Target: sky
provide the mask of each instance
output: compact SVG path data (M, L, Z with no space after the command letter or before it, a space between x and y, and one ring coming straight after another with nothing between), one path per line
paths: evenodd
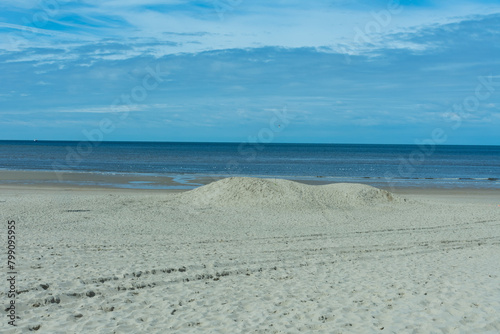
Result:
M205 1L157 0L57 0L25 1L3 0L0 5L0 140L66 140L89 141L96 144L102 141L185 141L291 143L343 143L500 145L500 1L358 0L209 0Z

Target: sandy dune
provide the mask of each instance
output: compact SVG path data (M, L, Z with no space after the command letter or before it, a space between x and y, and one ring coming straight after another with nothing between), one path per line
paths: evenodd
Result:
M18 329L11 328L5 319L0 323L1 333L81 333L308 333L497 333L500 329L500 192L487 197L475 196L396 195L364 185L348 184L313 186L282 180L266 180L231 177L185 193L103 190L2 188L0 194L2 220L15 219L18 227ZM1 299L8 300L2 288Z
M313 186L282 179L268 179L234 177L221 180L185 193L179 196L184 203L191 203L195 205L206 205L218 207L227 207L225 206L264 208L276 210L291 209L315 209L330 208L334 209L360 207L366 205L372 206L378 204L404 200L384 190L361 184L352 184L344 183Z

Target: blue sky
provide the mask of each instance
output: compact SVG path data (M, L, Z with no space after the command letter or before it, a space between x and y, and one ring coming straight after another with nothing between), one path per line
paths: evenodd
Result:
M314 142L321 143L412 143L431 139L436 128L444 133L442 144L500 144L500 1L421 1L267 0L210 0L206 1L154 0L79 0L15 1L7 0L0 3L0 139L79 140L212 141Z

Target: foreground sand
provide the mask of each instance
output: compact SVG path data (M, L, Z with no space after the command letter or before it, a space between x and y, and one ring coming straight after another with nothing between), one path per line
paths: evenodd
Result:
M17 223L18 328L10 328L5 317L0 324L1 333L76 333L363 333L500 333L500 192L478 192L468 197L467 191L394 195L361 185L310 186L280 180L227 179L190 192L172 193L147 191L12 187L0 187L0 211L2 220L15 219ZM7 282L2 278L1 301L7 304ZM2 240L6 240L5 225Z

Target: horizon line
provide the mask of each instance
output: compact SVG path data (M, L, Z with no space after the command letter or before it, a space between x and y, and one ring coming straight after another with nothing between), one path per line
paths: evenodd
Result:
M423 144L409 143L344 143L340 142L336 143L316 142L273 142L269 143L242 141L162 141L140 140L109 140L95 141L97 142L86 140L66 140L46 139L40 140L36 139L32 140L26 139L0 139L0 142L27 142L32 143L55 142L62 142L75 143L82 142L97 143L97 146L102 143L155 143L162 144L160 143L185 144L237 144L260 145L381 145L404 146L424 146ZM500 144L434 144L434 146L488 146L499 147Z

